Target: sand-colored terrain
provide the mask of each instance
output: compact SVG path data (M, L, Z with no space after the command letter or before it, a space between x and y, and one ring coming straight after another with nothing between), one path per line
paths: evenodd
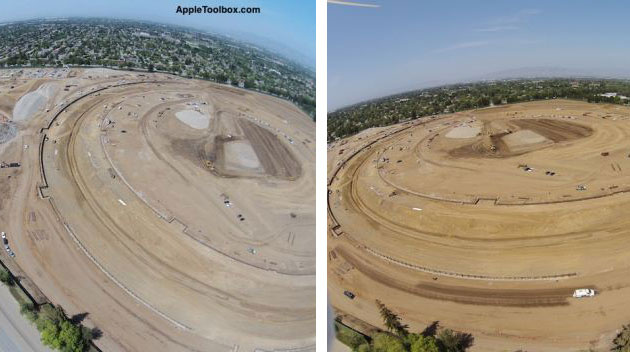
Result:
M530 350L541 351L607 350L618 328L630 321L630 313L623 307L630 291L630 258L625 240L630 234L627 213L630 206L630 108L561 100L550 100L497 107L427 118L367 132L330 144L328 154L329 258L328 268L330 297L335 309L376 326L382 326L374 300L379 298L418 331L433 322L475 335L474 351ZM570 297L576 288L595 288L599 295L585 300ZM345 289L358 295L353 301L343 295ZM480 132L464 130L479 125Z
M287 101L231 87L161 75L106 70L72 69L62 78L51 78L46 72L33 79L30 70L18 71L0 81L0 91L10 96L9 102L23 101L48 86L56 85L44 104L29 102L27 119L15 119L19 133L1 146L1 160L21 163L20 167L0 170L0 222L17 257L2 259L25 275L23 281L36 292L39 300L60 304L71 315L87 312L85 323L103 330L103 334L95 343L105 351L314 351L315 341L315 179L314 123L302 112Z
M46 105L52 96L54 96L57 90L56 83L47 83L42 85L36 90L30 92L24 95L18 100L13 109L13 114L12 119L15 121L21 121L27 119L43 109Z
M176 115L179 120L183 122L190 127L197 129L204 129L208 127L210 119L209 117L197 111L193 110L184 110L176 112Z

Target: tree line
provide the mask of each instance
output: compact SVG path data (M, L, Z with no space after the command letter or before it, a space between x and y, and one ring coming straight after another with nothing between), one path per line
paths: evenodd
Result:
M386 331L379 331L368 337L339 323L335 323L336 338L356 352L464 352L473 346L474 339L471 334L454 331L450 329L440 327L437 321L431 324L419 333L410 332L408 325L403 323L401 317L383 304L380 300L375 300ZM630 352L630 323L622 327L611 342L610 352ZM593 352L593 348L584 351ZM523 352L521 349L516 352Z
M410 332L408 325L403 323L400 317L380 301L376 299L376 304L378 308L386 330L377 332L371 336L366 336L337 325L337 338L351 348L353 352L463 352L473 345L474 338L470 334L458 332L440 327L438 322L434 322L420 333Z

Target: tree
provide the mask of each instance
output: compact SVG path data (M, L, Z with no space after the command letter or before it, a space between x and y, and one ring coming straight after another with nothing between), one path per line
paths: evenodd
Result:
M21 314L28 320L28 321L32 323L36 321L38 319L38 315L36 311L26 311Z
M372 348L370 344L366 343L359 346L355 349L352 351L357 352L372 352Z
M79 324L75 324L67 318L63 309L59 306L45 305L40 308L39 314L36 313L34 308L23 305L23 310L27 312L35 312L35 323L37 328L40 332L42 341L45 345L63 352L81 352L87 349L90 341L94 336L94 331Z
M14 285L14 281L12 276L11 273L4 269L0 269L0 281L6 285L8 286L12 286Z
M420 336L422 337L418 340L412 345L411 344L410 352L440 352L439 349L437 342L436 342L435 338L430 337L426 337Z
M372 352L406 352L405 347L401 339L395 336L388 333L378 333L373 336L373 345Z
M31 322L32 322L36 321L38 316L37 311L37 309L33 303L30 302L20 303L20 312L25 318Z
M86 344L90 344L88 343L95 338L96 332L95 334L95 329L91 329L85 326L82 326L81 329L81 333L82 337Z
M630 324L628 325L624 325L619 333L613 341L613 346L612 351L623 352L630 352Z
M455 332L449 329L444 329L439 332L438 337L438 344L441 351L446 352L463 352L472 345L473 339L470 334L460 333Z
M44 319L40 326L38 324L38 330L41 325L40 333L41 331L41 340L43 344L52 348L57 349L61 349L61 342L59 339L59 335L60 331L59 326L49 319Z
M148 72L154 72L154 66L153 64L149 64L148 67Z
M421 334L412 333L407 336L406 341L406 345L409 346L409 352L440 352L439 347L437 341L434 337L430 336L425 336Z
M402 337L406 336L408 333L408 325L401 323L401 318L384 305L380 300L376 300L376 303L379 308L380 314L388 331L393 332Z
M85 342L82 337L81 329L67 320L62 322L58 338L59 338L62 349L65 352L82 352L85 348Z
M53 321L55 324L59 324L63 321L67 319L64 311L61 306L44 305L41 309L40 316L44 319Z

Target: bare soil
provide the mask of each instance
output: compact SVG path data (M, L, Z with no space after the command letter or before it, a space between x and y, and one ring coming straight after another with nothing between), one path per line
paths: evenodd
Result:
M37 295L63 307L69 315L88 314L83 323L100 328L104 335L95 342L104 351L195 351L314 350L315 319L314 198L314 144L296 144L291 151L304 172L292 180L271 175L220 177L206 169L206 146L237 123L232 118L254 119L241 111L249 109L268 127L301 140L314 140L314 122L288 102L242 90L164 75L115 71L71 69L71 88L60 91L48 103L50 114L40 109L18 124L18 135L0 148L1 160L21 162L20 168L0 170L0 190L4 190L0 218L0 225L10 239L16 257L10 260L42 294ZM8 103L44 84L55 83L66 87L67 79L30 79L25 69L19 75L0 81L0 92L11 91ZM215 120L225 119L225 125L210 123L207 129L190 128L176 119L175 112L194 102ZM245 138L244 134L234 130L236 138Z
M302 171L300 164L291 151L278 137L268 130L253 123L247 120L241 119L238 122L248 140L257 147L254 149L265 171L272 176L289 179L294 179L300 176Z
M417 120L375 130L330 144L328 150L328 286L332 305L344 313L383 329L382 321L374 301L379 298L416 332L437 321L442 326L474 334L474 351L533 350L537 351L608 350L617 330L630 319L628 312L619 309L630 292L630 268L624 239L628 234L627 208L630 204L630 180L624 170L630 166L630 127L630 107L557 100L503 106ZM480 135L469 138L448 138L449 131L464 124L481 124ZM572 292L578 288L595 288L599 295L585 299L572 299ZM357 295L352 301L342 294L347 289Z

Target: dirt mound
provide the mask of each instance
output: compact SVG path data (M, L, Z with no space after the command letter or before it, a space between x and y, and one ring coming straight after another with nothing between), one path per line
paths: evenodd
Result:
M206 129L209 125L209 117L195 110L185 110L175 113L178 120L182 122L188 126L195 129Z
M42 110L49 100L57 91L57 85L52 83L48 83L41 86L36 90L28 93L21 97L16 104L13 110L13 120L17 121L26 120L34 114Z
M517 153L512 153L507 144L503 141L503 137L507 135L507 132L500 133L478 137L476 141L458 148L451 150L448 154L455 158L503 158L518 155Z
M583 138L592 135L593 131L590 127L576 123L547 119L524 119L513 121L513 124L517 126L521 129L527 129L535 132L554 142L561 142Z
M229 120L230 124L236 122L232 128L225 129L227 120L221 117L217 124L221 133L214 135L197 138L187 139L176 138L172 140L171 147L179 154L185 157L201 167L223 177L258 177L267 175L283 179L296 179L301 175L302 169L299 162L288 148L277 136L267 129L245 119L238 118Z
M545 119L523 119L509 122L505 124L508 128L504 131L492 133L487 125L483 127L486 135L477 137L474 142L451 150L448 154L455 158L504 158L517 156L549 146L553 144L588 137L594 132L590 127L570 122Z
M226 136L220 135L211 140L204 139L194 143L196 151L194 152L198 159L198 162L206 168L219 175L225 177L245 177L258 176L265 173L257 157L256 152L250 143L244 139L232 136ZM186 142L179 141L181 144Z
M481 130L481 128L477 126L462 125L452 128L446 135L447 138L463 139L468 138L472 138L478 135Z

